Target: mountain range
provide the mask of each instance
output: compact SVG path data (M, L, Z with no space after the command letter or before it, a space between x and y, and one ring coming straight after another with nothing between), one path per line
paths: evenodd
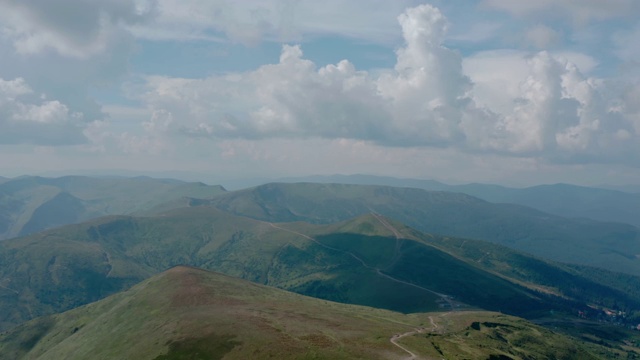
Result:
M520 188L507 187L498 185L474 183L458 185L450 185L433 180L403 179L389 177L365 175L333 175L331 176L319 176L297 177L279 179L275 182L294 183L304 182L321 183L331 183L361 185L376 185L414 188L432 191L442 191L462 193L469 195L494 203L506 203L522 205L555 215L571 218L586 218L608 222L621 222L640 227L640 217L635 214L640 214L640 189L632 186L622 187L587 187L560 183Z
M167 277L205 278L214 283L231 282L230 278L198 269L206 269L267 286L270 291L292 291L284 297L310 296L335 308L351 304L401 313L421 313L421 324L400 338L379 338L369 358L394 358L410 347L423 356L484 356L488 358L552 358L561 356L552 335L526 321L481 311L490 310L526 318L568 335L561 342L564 347L586 349L582 358L612 358L637 354L636 334L603 325L610 323L629 324L640 321L640 294L638 228L628 224L557 216L519 205L493 203L460 193L374 185L302 183L275 183L229 192L222 187L171 180L67 177L56 179L26 177L0 180L0 202L7 228L25 235L0 241L0 328L8 331L0 336L0 358L67 358L83 351L95 351L103 329L93 323L92 332L82 333L83 326L94 320L106 325L141 316L139 331L154 332L143 324L155 324L140 308L116 304L132 304L140 289ZM138 349L118 336L108 336L124 351L145 351L159 359L175 358L188 347L237 359L258 344L245 338L251 331L243 327L236 332L211 333L211 338L190 338L182 332L153 336L155 343ZM183 309L174 314L163 297L181 297L182 288L166 287L154 290L159 301L148 308L152 313L167 312L166 322L189 323L187 313L219 317L218 310ZM297 346L272 357L290 353L302 358L353 358L364 350L343 345L341 354L313 345L316 334L307 340L295 338ZM105 309L123 307L104 316L83 309ZM128 324L122 334L135 337L135 324ZM523 334L536 339L533 346L524 346ZM259 310L267 314L283 310L271 308ZM313 350L303 356L295 348ZM341 339L343 335L332 334L329 339ZM305 305L301 312L316 312ZM254 311L258 305L249 300Z
M301 183L289 184L275 183L222 194L207 201L210 205L235 214L272 222L304 221L314 223L329 223L341 221L373 211L406 224L424 232L491 241L550 260L599 267L640 276L640 259L635 255L640 254L640 229L628 224L604 222L587 219L564 218L515 204L494 204L465 194L408 188L368 185Z

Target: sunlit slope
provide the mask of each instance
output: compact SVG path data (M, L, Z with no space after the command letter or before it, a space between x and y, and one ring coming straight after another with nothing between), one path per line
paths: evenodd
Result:
M173 359L406 359L412 354L421 357L523 359L595 359L598 353L614 359L616 351L595 345L586 344L552 332L516 318L490 313L438 313L405 315L378 309L328 302L189 267L177 267L145 281L125 292L68 312L31 321L0 335L0 358L21 359L148 359L152 360Z

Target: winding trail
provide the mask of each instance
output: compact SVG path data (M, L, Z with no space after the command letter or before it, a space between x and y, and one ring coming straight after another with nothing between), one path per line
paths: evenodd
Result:
M362 259L353 253L349 251L336 248L326 245L312 237L302 233L276 225L270 222L267 222L271 227L300 236L315 243L320 246L330 250L347 254L362 264L365 268L376 271L377 274L389 280L426 291L439 297L449 305L452 311L455 311L455 305L449 296L421 286L402 280L393 277L384 273L381 269L370 266ZM418 360L419 356L404 346L398 343L400 339L420 333L433 332L440 331L440 326L435 323L433 316L428 316L429 320L431 324L431 328L427 329L423 327L416 328L407 332L393 335L390 339L391 343L408 354L407 360ZM395 257L399 257L399 249L402 238L401 234L380 215L372 211L372 214L382 225L393 233L397 240ZM445 316L451 312L440 315Z
M404 333L394 335L389 339L392 344L406 352L410 356L404 359L406 360L416 360L420 357L404 346L398 343L398 339L399 340L405 337L411 336L422 333L430 333L439 332L440 326L434 322L434 316L428 316L429 320L431 324L431 328L427 329L428 328L420 327L415 329ZM449 314L450 312L439 316L443 317Z
M376 269L368 265L364 261L356 255L348 251L332 247L322 243L319 241L309 236L299 232L292 230L284 228L269 222L268 224L272 227L281 230L298 235L315 243L327 249L335 251L344 253L349 255L362 264L365 268L376 270Z
M333 251L340 252L346 254L350 256L362 264L365 268L376 271L377 274L390 280L399 283L417 288L428 292L440 297L445 301L451 305L452 305L449 296L442 294L430 289L405 281L395 278L389 275L384 273L381 269L373 267L369 265L362 259L356 255L349 251L329 246L305 234L292 230L281 227L272 223L268 223L271 227L295 234L305 238L319 245L320 246Z
M393 233L396 238L397 239L401 239L401 234L391 225L386 221L383 216L379 214L372 211L371 213L382 225Z

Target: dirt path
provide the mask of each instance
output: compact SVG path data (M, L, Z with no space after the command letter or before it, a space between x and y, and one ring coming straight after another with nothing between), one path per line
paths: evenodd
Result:
M369 209L371 213L382 225L393 233L396 238L396 247L394 257L394 261L398 261L401 255L400 250L402 237L400 232L387 222L385 218L371 209ZM453 311L455 308L455 304L452 302L450 297L448 296L420 286L394 278L382 272L381 269L376 269L377 273L382 276L395 281L427 291L442 298L450 307Z
M396 239L400 239L401 238L401 234L391 225L379 214L376 213L372 211L372 215L386 228L392 232L396 238Z
M403 333L394 335L389 339L392 344L406 352L410 356L404 359L406 360L415 360L419 359L419 356L404 346L398 343L398 339L399 340L405 337L411 336L422 333L432 333L440 331L440 327L434 320L434 316L428 316L429 320L431 324L431 328L427 329L423 327L417 328L413 330ZM450 313L446 313L440 316L443 317Z
M326 245L311 237L293 230L287 229L279 226L272 223L268 223L271 227L295 234L305 238L327 249L335 251L344 253L349 255L359 262L365 267L369 269L378 270L368 265L367 265L365 261L360 258L356 255L348 251L336 248Z
M417 333L417 331L411 331L401 334L397 334L391 337L390 342L397 347L409 354L409 355L410 356L405 359L410 360L418 359L418 356L414 353L405 347L398 343L396 341L404 337L413 335Z
M392 281L423 290L433 294L439 297L444 301L448 303L453 312L455 309L455 305L449 296L445 295L424 287L395 278L387 274L383 273L381 269L370 266L363 260L359 257L351 252L326 245L320 242L312 237L305 234L276 225L272 223L268 223L271 227L297 235L309 240L327 249L347 254L362 264L366 268L376 271L377 274ZM429 316L429 320L431 324L431 328L427 329L422 327L403 333L393 335L390 339L391 343L405 352L410 355L405 360L415 360L419 359L418 355L397 342L400 339L420 333L433 332L440 331L440 326L434 321L433 316ZM387 222L378 214L372 213L386 228L393 232L397 240L402 239L400 233ZM440 316L445 316L450 313L446 313Z

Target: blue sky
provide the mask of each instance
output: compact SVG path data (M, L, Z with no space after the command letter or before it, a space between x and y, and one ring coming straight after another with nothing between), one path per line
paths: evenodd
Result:
M363 173L404 177L431 178L455 183L476 181L518 185L561 182L585 184L640 184L640 2L633 0L542 0L531 2L504 0L438 1L333 0L321 3L307 0L115 0L102 2L90 0L0 0L0 175L109 172L190 174L208 181L231 178Z

